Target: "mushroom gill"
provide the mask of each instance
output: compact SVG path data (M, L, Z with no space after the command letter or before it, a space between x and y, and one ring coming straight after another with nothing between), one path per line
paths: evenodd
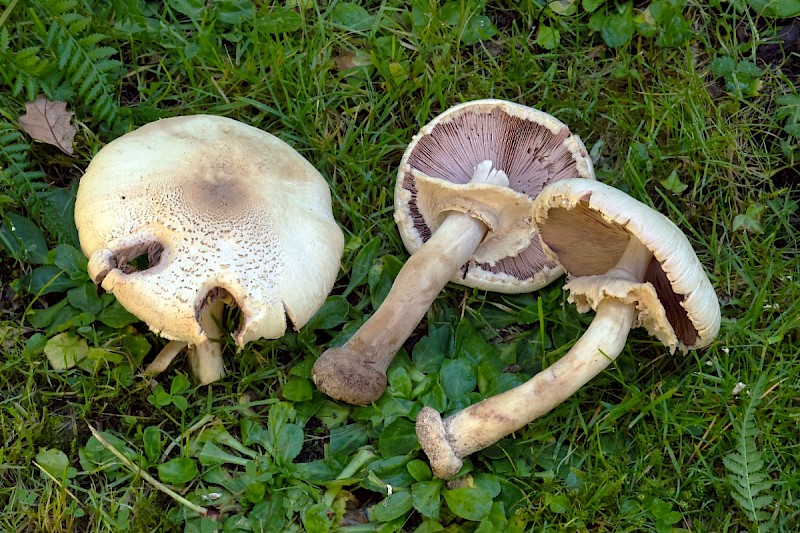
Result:
M424 174L458 183L469 183L475 166L481 161L492 160L496 168L502 169L508 177L510 188L534 198L547 183L564 178L580 177L574 155L565 141L570 135L569 129L562 125L556 133L546 125L509 114L503 108L495 107L489 112L471 112L459 114L434 126L428 134L420 137L408 158L408 165ZM538 238L534 238L528 246L512 256L502 258L493 263L473 262L461 269L461 277L465 278L472 267L494 274L506 273L520 279L528 279L545 269L556 269L559 265L543 252ZM409 173L404 176L403 187L410 192L409 211L424 243L432 234L416 202L417 190L413 176Z

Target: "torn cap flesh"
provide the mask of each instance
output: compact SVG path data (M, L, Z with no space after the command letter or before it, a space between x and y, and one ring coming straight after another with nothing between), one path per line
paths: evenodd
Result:
M427 124L412 140L401 161L395 192L395 217L405 246L412 254L422 246L450 211L461 211L481 220L489 228L489 232L471 259L452 280L463 285L507 293L524 292L539 289L563 273L561 265L543 253L530 214L532 200L545 185L564 178L594 178L592 163L581 140L570 132L567 126L550 115L522 105L500 100L477 100L452 107ZM490 159L494 167L505 172L509 179L509 188L469 182L477 164Z
M198 115L165 119L150 123L108 144L94 157L80 183L75 209L81 247L89 259L89 276L118 298L121 304L164 338L197 344L208 340L197 319L208 296L227 292L241 311L241 322L233 336L239 347L256 338L277 338L284 334L288 318L296 329L305 324L326 298L337 276L344 238L332 216L330 190L317 170L285 142L263 131L228 118ZM149 255L149 265L141 271L127 266L130 260L145 253Z
M582 180L564 180L547 188L535 203L534 215L547 251L555 256L564 266L570 278L565 286L570 292L569 300L581 312L592 310L605 298L612 298L635 305L637 310L634 327L642 326L672 351L705 347L712 341L720 327L720 310L715 292L702 266L685 235L667 217L616 189L601 183ZM631 234L639 239L653 254L642 283L612 278L604 274L615 265L627 247Z

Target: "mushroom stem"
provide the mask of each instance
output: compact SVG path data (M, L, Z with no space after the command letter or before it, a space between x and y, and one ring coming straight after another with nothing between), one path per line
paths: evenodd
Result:
M523 384L464 409L443 420L438 412L429 407L423 408L417 416L416 429L418 438L436 476L445 479L455 476L461 468L463 458L494 443L511 433L521 428L561 403L608 366L622 351L636 314L636 306L611 298L607 298L599 303L595 317L586 331L570 350L562 358ZM641 281L652 254L638 239L632 237L620 261L607 274L616 278Z
M207 340L190 347L187 351L190 372L199 385L206 385L220 379L224 374L224 364L222 356L222 345L216 340L222 338L223 332L219 324L222 319L225 303L223 298L213 297L208 300L205 308L201 311L198 321L206 336Z
M386 372L395 354L414 330L437 296L454 275L470 258L486 234L488 227L479 220L461 212L450 212L430 238L408 260L400 271L383 303L343 346L326 350L316 362L312 371L313 380L319 389L332 398L352 404L363 405L376 401L386 388ZM494 183L507 186L508 180L504 172L493 169L491 161L483 161L476 168L471 182Z
M154 376L159 374L165 371L174 359L182 350L188 346L188 342L178 341L169 341L162 349L150 364L146 367L144 372L149 375Z

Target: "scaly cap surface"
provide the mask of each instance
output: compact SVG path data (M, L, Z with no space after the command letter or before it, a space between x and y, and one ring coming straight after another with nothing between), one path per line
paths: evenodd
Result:
M89 261L89 275L118 298L121 304L164 338L197 344L208 339L197 320L208 295L227 292L241 311L241 324L233 335L238 346L258 338L276 338L284 334L289 319L296 329L304 325L323 303L337 276L343 244L342 232L332 217L330 191L321 174L291 147L273 135L228 118L200 115L165 119L150 123L106 145L92 160L80 182L75 211L81 246ZM149 263L142 269L130 264L131 260L146 253Z

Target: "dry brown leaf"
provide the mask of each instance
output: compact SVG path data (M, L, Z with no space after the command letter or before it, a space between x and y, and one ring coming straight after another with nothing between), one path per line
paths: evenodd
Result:
M359 67L371 65L372 63L370 56L361 52L346 52L334 58L336 68L340 71L347 70Z
M74 113L66 110L67 104L59 101L51 102L43 95L39 95L34 102L25 104L27 113L19 118L19 122L24 131L34 139L57 147L70 156L73 152L73 140L77 129L71 122Z

